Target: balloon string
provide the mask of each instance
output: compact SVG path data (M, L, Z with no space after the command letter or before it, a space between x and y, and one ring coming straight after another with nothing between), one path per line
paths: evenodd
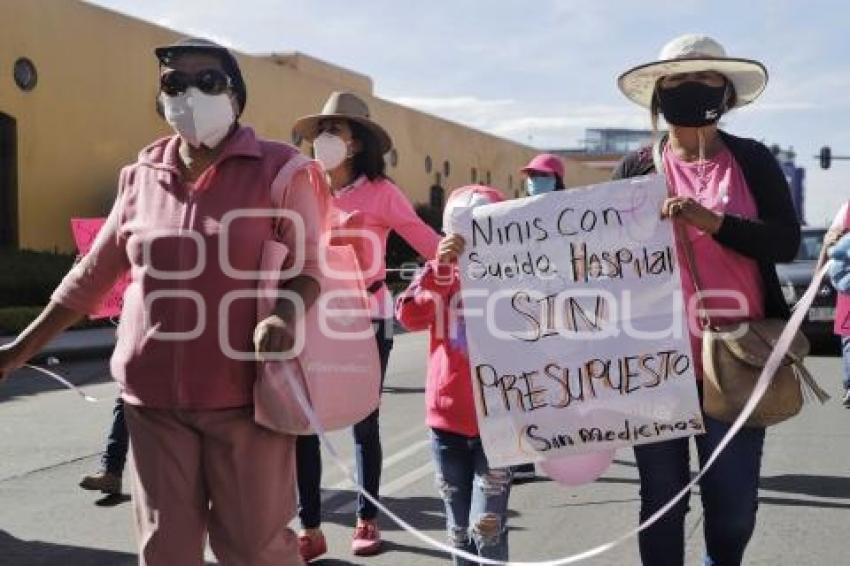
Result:
M87 394L60 375L56 373L41 367L29 364L25 364L25 367L32 369L55 380L65 387L75 392L88 402L96 402L99 400L94 397Z
M288 380L298 402L316 433L336 465L363 496L398 525L418 540L439 550L475 563L497 566L559 566L573 564L602 554L621 545L657 522L684 497L689 494L691 490L709 470L750 416L765 393L774 374L783 360L806 313L813 303L821 282L828 269L828 264L816 274L807 290L797 305L791 318L783 330L757 381L750 398L737 418L697 475L664 506L638 526L609 541L579 553L561 558L536 562L500 561L482 557L451 547L427 535L400 518L364 489L339 456L333 444L327 436L300 383L293 379Z

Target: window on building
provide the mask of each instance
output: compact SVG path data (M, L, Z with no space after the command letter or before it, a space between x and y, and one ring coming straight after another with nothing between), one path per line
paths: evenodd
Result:
M21 89L25 91L30 91L34 89L37 83L38 79L37 71L33 62L29 58L22 57L15 62L13 71L15 84Z

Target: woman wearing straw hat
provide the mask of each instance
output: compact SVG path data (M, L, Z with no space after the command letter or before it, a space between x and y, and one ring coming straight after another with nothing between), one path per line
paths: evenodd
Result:
M393 310L392 299L384 282L386 245L389 232L393 229L423 257L433 258L440 238L438 234L420 219L403 193L386 175L384 156L392 147L392 141L385 129L371 119L367 104L356 95L346 92L333 92L320 113L300 118L293 129L313 145L315 156L327 172L333 194L333 203L338 213L335 227L345 231L346 242L353 245L364 273L366 285L371 294L378 347L382 363L382 383L392 343L391 333ZM300 539L303 558L310 560L326 552L326 543L321 531L320 487L321 465L318 437L302 435L297 442L298 481L300 500L300 516L304 530ZM378 497L382 460L377 410L354 427L358 480L372 496ZM371 555L380 551L381 541L376 522L377 508L361 495L357 507L357 522L351 549L355 555ZM351 237L353 231L361 231L361 237Z
M544 153L534 157L521 171L526 177L526 191L529 196L532 196L565 189L563 178L565 173L563 161L557 156L552 154Z
M767 71L760 62L727 56L723 47L711 37L685 34L664 46L659 60L633 68L619 76L619 88L632 101L650 110L654 130L660 112L670 131L653 145L628 155L617 167L615 179L657 172L656 163L665 171L672 195L663 204L662 214L680 224L693 250L697 266L711 266L700 271L702 290L718 292L724 297L703 296L704 306L711 310L737 308L741 316L722 321L789 316L773 264L793 260L799 244L800 230L785 177L770 151L757 141L735 137L718 129L718 121L727 111L753 102L767 85ZM705 522L706 565L739 565L755 527L759 476L765 431L760 428L742 428L700 483ZM641 481L641 521L646 520L690 481L688 439L678 439L634 448ZM640 536L640 554L645 565L681 565L684 561L684 520L689 504L684 500ZM701 466L728 430L729 425L705 416L705 434L695 438ZM679 256L690 328L697 328L693 278L679 247ZM701 344L696 332L690 332L697 374L701 384ZM729 302L733 293L738 300Z

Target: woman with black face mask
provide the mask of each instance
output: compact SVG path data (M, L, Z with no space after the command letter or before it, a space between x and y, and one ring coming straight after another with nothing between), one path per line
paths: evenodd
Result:
M654 131L660 112L670 130L652 145L628 155L615 170L614 178L624 178L657 172L666 174L670 195L663 204L662 215L676 222L678 255L698 386L702 389L701 340L695 298L695 280L684 255L687 245L692 251L704 308L713 313L734 308L736 315L712 316L712 324L773 317L788 318L789 314L774 268L775 263L792 260L799 246L800 230L785 177L770 151L757 141L735 137L718 129L718 121L728 110L750 103L761 94L767 84L767 70L757 61L728 57L720 44L707 36L684 35L669 42L662 51L660 60L633 68L619 77L618 86L629 99L650 109ZM745 427L736 435L700 483L705 523L706 565L740 565L756 522L757 494L765 429ZM640 477L641 521L647 520L690 482L689 442L687 438L634 447ZM685 498L656 523L640 534L639 545L643 565L659 566L684 565L684 528L688 502ZM731 426L704 414L705 433L694 438L701 467Z

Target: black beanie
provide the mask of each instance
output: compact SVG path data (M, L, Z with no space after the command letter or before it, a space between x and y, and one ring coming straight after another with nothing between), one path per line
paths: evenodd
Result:
M191 51L211 53L219 58L226 73L231 78L233 89L236 95L240 117L244 110L247 100L247 92L245 83L237 61L233 54L224 46L202 38L184 38L172 44L155 48L155 53L161 64L166 65L177 56L182 53Z

